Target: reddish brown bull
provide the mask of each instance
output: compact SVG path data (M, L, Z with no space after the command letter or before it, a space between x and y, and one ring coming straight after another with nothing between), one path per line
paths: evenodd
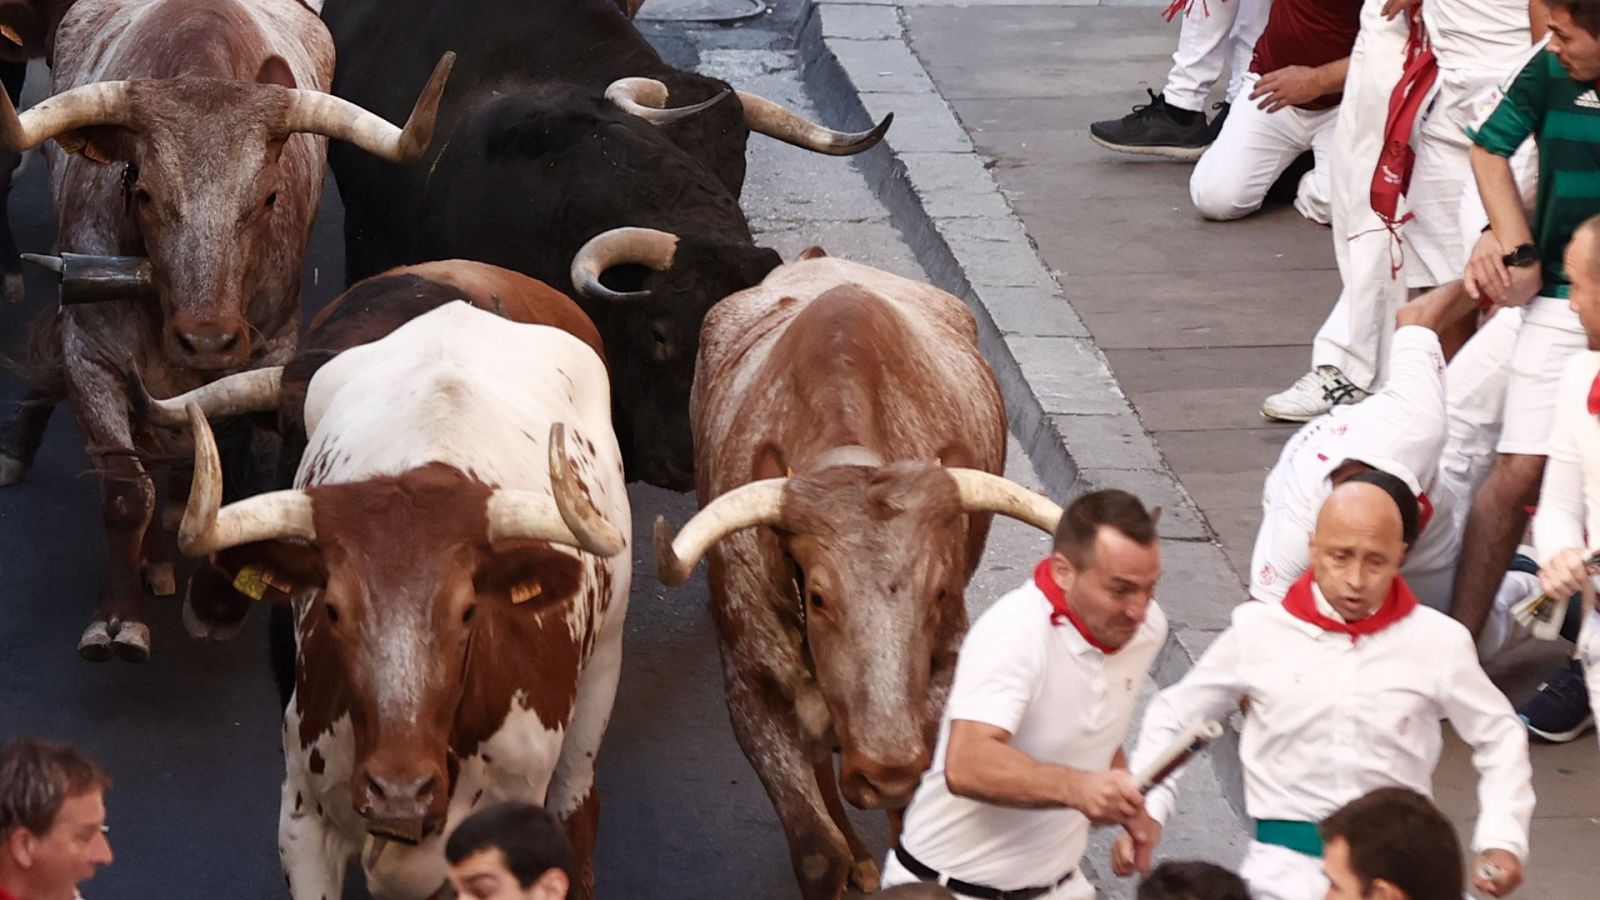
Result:
M864 808L903 809L928 763L967 619L963 589L980 560L992 513L1007 514L1048 530L1060 515L1053 503L1002 478L1007 417L992 372L977 351L975 323L959 299L930 286L811 251L713 308L703 330L691 411L699 496L704 508L673 539L658 519L655 548L663 582L679 584L702 554L708 554L712 608L718 625L730 714L739 743L761 778L784 824L796 877L807 900L840 897L847 883L875 891L879 878L873 855L851 829L837 794ZM832 753L840 754L837 782Z
M152 517L155 491L140 459L181 449L181 434L137 428L130 422L125 375L136 370L159 395L191 389L223 372L284 361L293 351L298 330L300 266L323 182L326 143L315 135L338 137L398 163L415 158L427 147L448 62L442 64L403 130L325 92L334 66L331 39L311 10L293 0L78 0L55 32L53 77L57 94L19 116L8 102L0 106L0 145L18 151L50 141L52 192L59 218L58 241L63 252L150 257L157 302L117 302L65 308L54 316L48 354L60 377L37 388L0 438L0 483L16 482L28 468L54 400L68 397L102 486L111 560L94 619L80 640L79 651L88 659L144 659L150 648L139 575L143 565L157 594L175 588Z

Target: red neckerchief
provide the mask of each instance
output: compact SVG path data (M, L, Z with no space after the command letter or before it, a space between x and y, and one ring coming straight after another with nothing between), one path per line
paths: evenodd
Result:
M1329 617L1318 610L1313 593L1313 572L1309 568L1289 589L1283 602L1284 608L1293 616L1328 631L1350 635L1352 643L1362 636L1376 633L1408 616L1418 605L1418 599L1400 576L1395 577L1388 593L1377 610L1365 618L1352 622Z
M1593 381L1588 395L1587 406L1588 412L1592 415L1600 415L1600 374L1598 374Z
M18 900L4 888L0 886L0 900Z
M1098 640L1086 626L1071 610L1061 589L1053 579L1050 568L1050 559L1047 557L1038 564L1034 571L1034 583L1052 605L1051 625L1060 625L1063 618L1073 625L1084 640L1092 647L1107 655L1114 655L1119 648L1113 648Z

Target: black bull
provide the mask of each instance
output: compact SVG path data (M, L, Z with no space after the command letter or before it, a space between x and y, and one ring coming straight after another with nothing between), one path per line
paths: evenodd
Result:
M630 478L680 490L692 485L692 458L687 409L701 322L712 303L756 283L781 261L774 252L755 246L737 200L744 180L748 120L773 107L756 97L731 95L671 124L651 124L603 98L607 87L624 78L652 78L666 87L671 108L700 104L732 90L726 82L669 67L610 0L487 0L467 6L444 0L329 0L322 11L340 55L333 92L381 113L405 105L404 88L427 75L426 57L438 46L457 49L461 57L441 106L438 138L424 158L405 168L373 163L332 147L329 156L345 207L347 282L400 264L455 257L482 260L522 272L569 293L599 326L612 368L613 416ZM643 226L679 237L667 265L624 265L645 260L613 254L604 286L632 293L626 300L578 290L568 273L577 252L594 236L627 226ZM860 152L880 139L888 121L868 133L826 135L811 148L834 154ZM782 126L765 131L793 143L792 132Z

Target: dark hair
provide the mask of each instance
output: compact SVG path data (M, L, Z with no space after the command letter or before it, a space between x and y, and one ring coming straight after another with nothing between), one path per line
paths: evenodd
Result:
M528 889L549 869L559 869L567 875L569 883L577 884L577 869L575 853L563 828L552 814L542 807L531 804L512 801L489 806L469 816L452 833L446 842L445 857L452 866L470 856L491 849L498 849L503 853L508 868L523 889Z
M1157 537L1156 526L1160 513L1159 507L1148 511L1138 498L1126 491L1107 489L1083 494L1071 503L1064 512L1054 534L1054 551L1062 554L1079 567L1088 565L1099 528L1103 526L1112 528L1131 540L1144 545L1153 544Z
M1168 861L1157 866L1140 884L1137 893L1137 900L1251 900L1251 896L1240 876L1218 865L1202 861Z
M1418 501L1405 482L1396 476L1381 470L1373 469L1360 472L1348 478L1344 483L1364 483L1376 486L1389 495L1394 502L1401 517L1403 541L1409 546L1414 544L1420 531L1420 517Z
M1463 896L1465 888L1461 849L1454 827L1428 798L1410 789L1394 787L1375 790L1345 805L1322 822L1320 831L1325 842L1341 838L1349 847L1349 865L1361 882L1364 894L1377 878L1390 882L1413 900L1457 900Z
M1567 11L1574 23L1586 31L1592 37L1600 36L1600 0L1547 0L1546 5L1547 10L1563 9Z
M83 753L68 745L31 738L20 738L0 744L0 838L7 836L16 828L24 828L38 836L49 831L65 800L93 790L105 791L111 787L111 780L105 770Z

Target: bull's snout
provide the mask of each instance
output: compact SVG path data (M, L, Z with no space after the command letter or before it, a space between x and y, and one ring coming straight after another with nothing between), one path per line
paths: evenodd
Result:
M424 773L407 772L382 773L371 767L358 778L358 812L367 820L369 832L408 843L415 843L442 827L446 810L444 790L440 775L436 772Z
M208 370L239 368L248 361L251 347L247 326L241 321L211 321L179 316L168 324L165 337L168 357L175 364L189 369Z
M845 754L841 761L841 789L847 800L859 808L867 809L888 808L902 808L909 804L919 780L931 762L930 754L925 750L916 757L899 761L883 761L859 754Z

